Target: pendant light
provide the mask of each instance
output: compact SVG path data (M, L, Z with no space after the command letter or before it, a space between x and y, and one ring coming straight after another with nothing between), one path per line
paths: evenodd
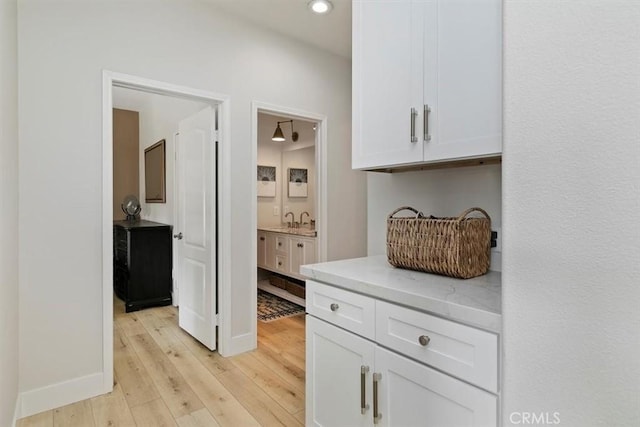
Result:
M285 121L278 121L277 123L277 127L273 135L272 140L278 142L282 142L286 140L280 126L281 123L287 123L287 122L291 124L292 134L292 135L291 139L295 142L297 141L299 136L298 133L293 130L293 120L287 120Z

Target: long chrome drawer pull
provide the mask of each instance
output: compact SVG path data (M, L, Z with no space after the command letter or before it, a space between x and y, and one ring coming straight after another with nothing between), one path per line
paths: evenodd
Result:
M379 411L378 404L378 385L381 378L381 373L374 373L373 376L373 418L374 424L378 424L379 420L381 419L382 415Z
M368 404L366 404L366 393L365 389L366 379L366 375L369 371L369 367L362 364L361 369L361 406L360 404L361 410L361 414L365 414L366 410L370 408Z
M410 125L411 137L411 143L415 143L419 140L416 136L416 118L418 114L417 110L415 108L411 108L411 114L410 119L411 127Z
M430 109L429 105L424 105L423 120L424 141L429 141L431 140L431 136L429 133L429 114L431 111L431 107Z

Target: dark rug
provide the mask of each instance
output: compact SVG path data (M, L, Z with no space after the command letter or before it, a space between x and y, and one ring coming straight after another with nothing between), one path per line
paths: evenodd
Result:
M257 302L257 317L259 321L267 322L304 313L305 311L304 307L302 307L272 294L258 289Z

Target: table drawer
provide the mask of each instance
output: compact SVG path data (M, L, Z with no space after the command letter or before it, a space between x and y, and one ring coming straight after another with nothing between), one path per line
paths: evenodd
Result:
M306 280L306 309L307 313L348 330L366 338L373 339L375 335L375 300L369 297L319 283L312 280Z
M498 388L498 338L495 334L392 304L376 300L376 316L375 339L379 344L450 374L495 393Z

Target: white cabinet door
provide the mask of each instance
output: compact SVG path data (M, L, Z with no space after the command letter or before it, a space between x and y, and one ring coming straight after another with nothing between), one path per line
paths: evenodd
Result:
M364 404L370 406L372 402L372 378L375 344L311 316L306 316L306 425L331 427L338 426L363 426L372 424L371 409L362 410L361 406L364 398ZM369 371L362 374L363 367ZM360 388L364 382L364 391Z
M470 158L490 157L501 154L502 80L502 19L501 0L354 0L353 5L352 113L353 117L352 168L357 169L375 169Z
M381 417L378 426L401 426L405 427L434 426L478 427L490 426L495 427L497 423L497 397L491 394L385 349L375 346L375 372L381 375L377 383L379 411Z
M432 108L428 116L428 128L431 139L425 142L424 161L434 161L497 155L501 154L502 102L502 15L501 0L440 0L426 5L424 84L424 103Z
M257 236L257 267L267 267L267 232L258 231Z
M316 259L316 251L315 249L316 243L314 239L298 238L290 238L290 273L298 277L303 277L300 272L300 265L315 263Z
M267 232L265 235L265 245L266 249L265 258L266 262L265 264L268 269L272 270L276 268L276 244L275 235Z
M411 142L411 108L421 108L423 95L423 37L424 1L406 0L353 0L353 51L352 55L353 125L352 165L354 169L363 169L386 165L421 162L423 158L422 138ZM416 138L421 130L419 117L414 117Z

